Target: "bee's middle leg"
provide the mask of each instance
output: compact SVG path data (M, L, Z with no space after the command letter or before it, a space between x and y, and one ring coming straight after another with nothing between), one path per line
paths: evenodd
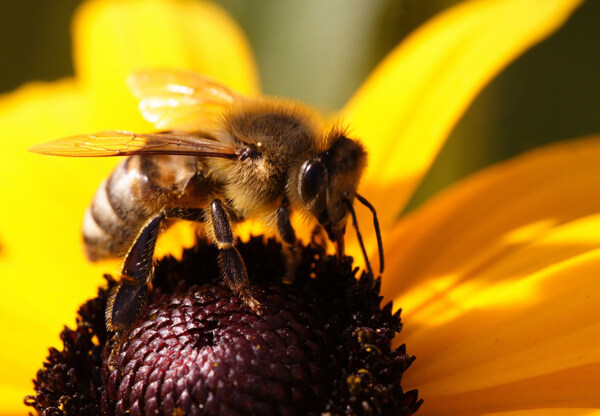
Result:
M210 204L211 221L214 233L215 243L219 250L219 261L227 286L247 304L255 311L259 311L259 304L250 293L250 286L245 264L239 252L235 247L230 221L221 200L215 199Z
M296 267L299 262L299 251L296 245L297 241L295 231L292 226L290 220L290 213L291 215L289 204L285 199L279 208L278 208L276 213L277 217L277 229L283 245L286 263L286 273L283 280L287 283L292 283L294 280Z

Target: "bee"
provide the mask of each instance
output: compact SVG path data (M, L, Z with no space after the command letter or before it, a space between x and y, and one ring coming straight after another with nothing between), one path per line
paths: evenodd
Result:
M357 193L357 187L366 163L367 155L363 146L339 127L327 128L319 115L308 106L288 100L264 96L252 98L246 97L207 77L190 71L172 70L150 70L137 73L128 79L129 87L139 100L139 108L144 118L153 123L160 132L145 134L122 131L107 131L64 138L30 148L33 152L51 155L84 157L127 156L100 186L84 216L83 237L86 254L91 261L114 257L123 258L119 282L108 303L106 314L107 328L112 331L125 331L140 317L148 298L153 271L154 248L160 231L171 218L202 222L208 240L219 248L219 262L225 284L254 310L260 311L260 304L251 296L246 266L236 247L231 225L255 218L273 227L287 254L289 270L293 270L296 236L289 217L294 212L316 220L334 245L339 259L344 255L344 238L348 217L352 218L368 271L372 273L358 227L352 201L356 199L372 211L379 248L381 272L383 268L383 254L379 227L375 210L369 202Z

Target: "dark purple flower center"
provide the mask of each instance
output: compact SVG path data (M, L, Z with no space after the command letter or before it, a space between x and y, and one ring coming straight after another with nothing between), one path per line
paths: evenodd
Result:
M262 314L255 313L220 283L215 249L201 242L194 248L185 251L181 261L166 257L157 264L152 297L142 319L130 332L119 337L106 331L102 317L108 291L115 283L109 278L109 289L101 289L98 298L88 301L80 310L81 317L77 330L63 330L64 351L52 350L35 382L36 395L27 397L25 402L43 415L74 414L307 415L338 414L410 415L420 406L416 391L404 392L400 384L402 374L415 357L406 355L404 346L392 351L391 340L400 330L399 313L392 314L391 304L380 307L379 282L364 274L357 281L349 258L341 265L315 247L302 248L302 260L292 284L282 283L285 269L279 244L254 238L238 247L247 264L253 295L262 305Z

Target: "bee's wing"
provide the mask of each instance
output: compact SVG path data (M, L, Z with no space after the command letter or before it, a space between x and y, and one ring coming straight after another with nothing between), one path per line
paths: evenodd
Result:
M211 139L188 135L178 135L162 133L150 134L140 134L122 131L106 131L94 134L73 136L60 139L34 146L28 150L33 152L50 155L80 157L122 156L150 154L195 155L228 158L236 158L235 148Z
M155 125L159 129L180 129L190 131L204 130L211 128L219 113L234 102L243 99L241 95L229 89L212 78L187 70L149 70L138 72L128 78L128 86L139 101L139 108L144 118Z

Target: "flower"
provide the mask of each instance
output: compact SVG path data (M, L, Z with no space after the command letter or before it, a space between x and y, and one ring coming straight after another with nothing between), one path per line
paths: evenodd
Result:
M389 263L383 279L383 294L403 309L405 331L400 338L419 359L404 378L408 388L417 387L425 399L421 414L483 414L515 411L547 413L547 409L599 409L600 350L598 346L598 302L594 302L598 261L599 200L596 194L600 143L594 138L549 147L489 169L452 187L407 217L396 218L458 118L482 86L518 54L559 27L581 1L572 0L483 0L466 2L437 17L396 48L340 113L368 148L371 163L360 189L379 210ZM22 411L21 399L32 388L28 382L56 337L58 323L69 323L76 306L94 294L102 272L115 266L88 266L78 248L80 219L97 185L115 162L109 159L94 161L47 159L24 153L24 149L43 140L77 133L114 128L142 131L151 129L137 113L122 81L135 69L167 65L189 68L212 75L243 93L252 94L258 90L252 58L242 34L221 10L208 3L147 0L129 3L91 1L76 15L76 79L26 86L0 100L0 127L11 162L3 164L5 195L12 195L0 218L0 270L7 279L2 296L2 364L0 368L0 407L7 413ZM182 237L181 229L175 229L169 237ZM402 276L395 281L385 280L386 275ZM373 235L364 235L372 247ZM172 245L167 236L162 245Z

